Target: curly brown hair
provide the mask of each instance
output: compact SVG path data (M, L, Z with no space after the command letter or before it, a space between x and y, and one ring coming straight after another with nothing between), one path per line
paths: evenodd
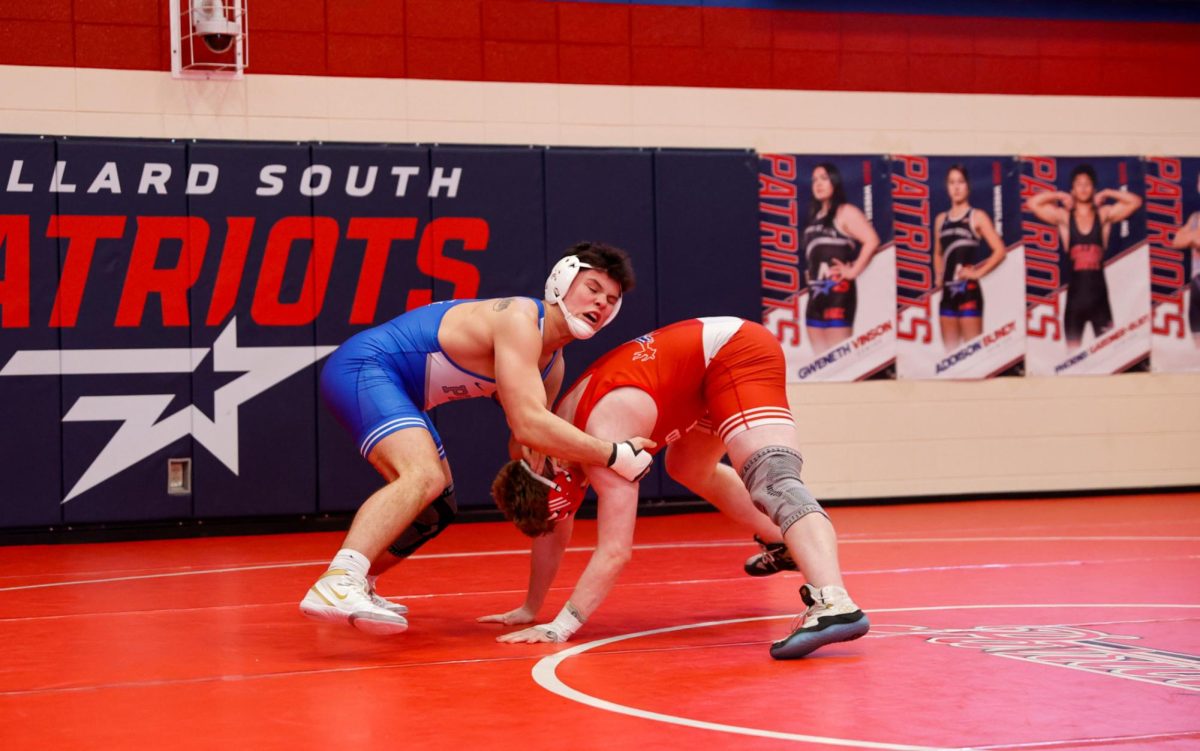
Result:
M501 468L494 479L491 488L492 496L497 506L504 514L507 519L513 522L522 533L531 538L542 536L553 531L557 522L550 520L548 500L549 488L535 479L521 466L519 461L510 461Z
M629 292L634 288L636 281L631 260L627 252L619 248L598 242L580 242L564 251L563 256L578 256L581 262L605 273L620 285L622 294Z

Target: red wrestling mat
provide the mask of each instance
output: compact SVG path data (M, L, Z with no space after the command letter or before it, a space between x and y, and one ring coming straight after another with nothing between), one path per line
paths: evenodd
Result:
M403 598L411 608L409 633L383 638L304 620L296 604L339 543L340 535L320 534L0 549L0 640L0 738L5 749L327 749L332 748L499 749L683 748L1064 749L1197 749L1200 737L1200 495L1176 494L1140 497L966 503L834 509L847 585L874 623L870 636L790 663L770 660L767 643L786 634L799 604L796 574L757 580L741 574L741 561L755 550L747 538L717 513L641 519L633 560L611 596L573 642L561 646L496 644L499 627L476 624L473 618L519 605L529 564L524 539L505 524L458 525L380 583L383 594ZM543 616L554 616L587 559L595 522L581 522Z

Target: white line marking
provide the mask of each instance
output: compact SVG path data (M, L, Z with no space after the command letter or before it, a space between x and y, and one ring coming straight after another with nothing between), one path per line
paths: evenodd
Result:
M632 639L685 630L775 619L781 616L768 616L696 623L625 634L585 643L543 658L533 667L532 676L536 683L552 693L594 708L634 717L683 726L742 735L836 746L842 746L899 751L979 751L980 747L959 747L947 748L876 742L781 732L698 720L639 709L591 696L566 685L556 674L557 667L566 660L595 648ZM1193 604L1025 604L1011 605L959 605L874 609L870 611L872 616L882 613L1004 609L1087 608L1111 609L1118 608L1200 608Z
M0 372L0 376L111 374L180 373L191 373L208 354L208 348L147 348L143 349L84 349L62 350L26 350L15 352Z
M164 572L125 576L61 581L35 584L0 587L0 593L13 591L164 578L327 565L328 560L317 560ZM868 575L991 568L999 569L1048 566L1143 562L1200 559L1200 555L1170 557L1056 561L1020 563L992 563L868 570L843 572L847 575ZM1147 541L1200 540L1200 538L1159 537L1131 538L1126 537L1056 538L936 538L861 540L860 543L929 542L960 542L977 540L1026 542L1032 540L1132 540ZM414 555L410 560L424 560L503 556L528 556L528 549ZM743 541L725 541L635 545L633 550L652 550L721 547L750 547ZM593 547L568 547L566 553L592 553ZM29 575L0 577L0 579L28 579Z
M1073 747L1084 745L1092 745L1109 742L1126 743L1133 741L1184 739L1196 737L1200 737L1200 730L1195 731L1183 731L1172 733L1080 739L1030 743L993 745L977 747L977 751L1000 751L1010 749L1033 749L1040 748Z
M132 681L42 689L27 689L7 691L0 691L0 697L7 697L92 691L98 690L198 684L214 682L231 682L330 674L436 666L509 662L532 660L534 656L518 656L397 663L336 668L289 671L274 673L218 675L191 678Z

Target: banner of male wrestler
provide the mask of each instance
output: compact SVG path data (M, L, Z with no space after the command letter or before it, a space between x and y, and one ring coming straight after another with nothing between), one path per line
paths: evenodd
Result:
M876 156L810 156L767 153L760 158L759 189L760 241L763 323L779 340L786 355L789 382L863 380L888 368L895 361L895 255L892 243L892 217L886 159Z
M1022 233L1026 264L1027 339L1027 374L1034 375L1108 374L1126 371L1143 363L1150 353L1150 267L1142 193L1144 186L1141 161L1135 157L1099 158L1022 157L1021 163Z
M1154 372L1200 372L1200 158L1151 157L1145 160L1147 233L1150 246L1152 317L1152 344L1151 365Z
M897 377L967 379L996 376L1020 362L1024 354L1024 261L1020 242L1018 186L1016 164L1010 157L930 157L902 155L893 157L891 164L891 188L897 272Z

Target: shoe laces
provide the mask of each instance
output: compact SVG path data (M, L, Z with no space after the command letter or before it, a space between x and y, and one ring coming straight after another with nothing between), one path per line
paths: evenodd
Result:
M375 591L374 588L368 585L367 592L370 602L378 607L387 608L393 604L384 598Z
M769 543L757 535L754 535L754 540L760 547L763 550L759 557L760 563L765 566L773 566L779 557L788 552L785 544L781 543Z
M801 595L803 600L806 590L809 596L807 599L813 600L811 604L805 603L807 608L793 619L791 627L793 631L801 627L811 618L816 616L819 612L833 607L833 603L829 602L823 595L820 589L807 585L801 586Z

